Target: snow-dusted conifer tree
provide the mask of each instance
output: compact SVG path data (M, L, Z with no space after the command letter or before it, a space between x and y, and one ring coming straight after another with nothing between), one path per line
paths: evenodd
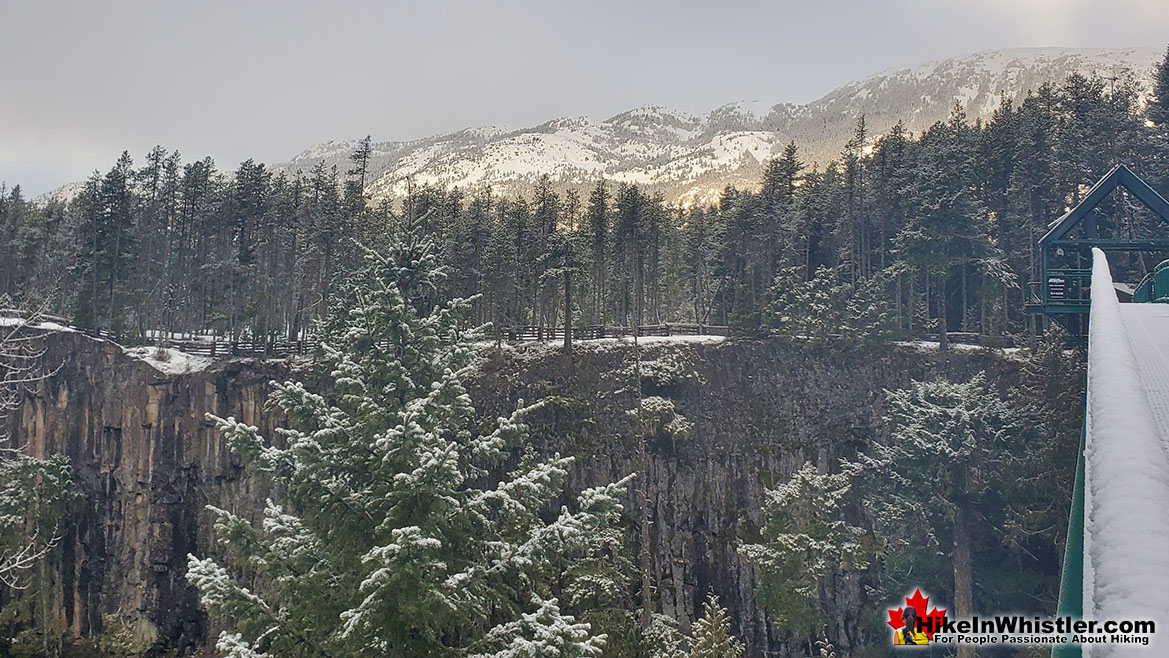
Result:
M712 592L703 603L703 614L692 626L688 640L689 652L683 650L684 637L677 629L677 622L672 618L662 615L654 615L652 622L643 635L645 653L651 658L741 658L745 647L731 632L728 610L720 605L717 597Z
M682 647L683 637L677 627L677 621L671 617L659 614L654 614L650 626L643 630L641 638L645 654L650 658L686 658L686 654Z
M54 455L46 459L37 459L25 453L23 449L0 447L0 590L27 588L27 578L57 543L60 524L80 496L72 479L72 472L67 458L61 455Z
M806 281L802 265L781 269L769 293L773 300L764 311L765 328L771 335L815 346L830 341L837 347L850 347L878 344L889 339L895 327L886 294L891 278L892 269L884 270L858 282L856 286L840 281L839 271L820 266L813 278Z
M826 616L822 587L826 578L836 572L864 566L860 528L849 524L843 517L843 510L851 485L849 473L821 473L812 463L805 463L788 481L775 489L766 491L763 509L765 519L760 543L745 545L740 549L743 555L760 569L759 598L773 614L777 626L811 637L821 628Z
M731 632L728 611L720 605L717 597L711 594L703 604L703 616L695 622L691 631L689 658L740 658L745 648Z
M965 382L915 381L907 388L888 392L886 421L890 424L890 442L873 446L875 455L860 454L856 463L844 464L863 496L863 502L873 521L873 533L885 563L898 560L897 553L920 555L925 547L934 547L952 560L954 594L953 613L959 618L971 615L974 609L974 548L979 529L998 525L1004 507L995 494L1007 487L1007 479L1018 475L1017 460L1033 458L1040 426L1031 409L1010 407L989 385L981 372ZM975 655L969 647L959 647L958 657Z
M324 326L323 361L332 377L327 397L297 383L276 384L270 403L289 418L281 441L265 440L255 428L229 418L212 418L252 473L271 477L287 500L268 504L261 523L252 523L228 511L212 508L220 557L189 557L189 576L209 613L231 628L219 637L218 647L233 656L539 656L575 658L598 654L605 637L563 611L556 597L573 586L573 574L550 568L612 548L595 544L621 512L618 498L625 481L586 491L551 523L537 515L562 491L570 458L538 459L527 451L514 471L501 478L502 463L525 443L524 405L484 430L462 382L471 357L464 325L468 301L438 302L436 291L442 275L432 244L413 222L386 255L368 252L367 265L350 283ZM588 570L581 576L596 579L604 571ZM578 590L598 585L579 583Z

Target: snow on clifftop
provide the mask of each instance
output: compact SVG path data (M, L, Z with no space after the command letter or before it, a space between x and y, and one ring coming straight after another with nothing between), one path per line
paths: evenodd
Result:
M214 362L211 358L188 354L172 348L148 346L124 348L124 354L145 362L160 372L169 375L180 375L203 371Z
M76 330L70 327L51 321L39 321L33 324L29 325L27 320L21 317L3 316L0 319L0 328L17 327L29 327L40 330L55 332L75 332Z

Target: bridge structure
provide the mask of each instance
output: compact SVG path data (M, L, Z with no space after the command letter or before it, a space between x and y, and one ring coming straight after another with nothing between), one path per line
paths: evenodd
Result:
M1100 247L1092 251L1087 349L1088 371L1085 414L1056 616L1101 621L1152 620L1160 627L1161 640L1153 633L1149 645L1093 643L1059 645L1053 649L1052 658L1169 655L1169 614L1169 303L1120 303L1107 254Z
M1125 165L1117 165L1085 192L1077 204L1050 224L1036 246L1039 281L1031 282L1026 311L1043 314L1077 338L1087 351L1088 371L1084 418L1056 616L1102 621L1147 620L1165 623L1160 643L1153 634L1149 647L1131 644L1077 643L1054 646L1052 658L1072 658L1139 655L1169 655L1169 203Z
M1092 250L1098 249L1112 256L1112 266L1120 274L1114 284L1121 297L1132 298L1135 281L1126 280L1134 276L1138 279L1154 265L1169 257L1169 203L1125 165L1116 165L1083 195L1079 203L1049 225L1047 233L1038 240L1039 281L1031 282L1026 310L1033 313L1042 313L1083 342L1087 339L1090 304Z

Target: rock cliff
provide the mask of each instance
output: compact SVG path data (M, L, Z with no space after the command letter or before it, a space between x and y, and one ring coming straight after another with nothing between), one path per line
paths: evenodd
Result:
M30 390L21 408L8 419L12 441L38 455L64 453L71 459L86 500L68 526L47 573L51 586L37 596L51 642L64 647L108 631L113 622L137 645L159 655L192 654L204 648L211 631L184 576L187 553L204 554L209 543L208 503L255 518L270 491L247 475L204 415L232 415L273 435L282 419L263 410L270 380L312 375L285 362L229 361L187 374L169 375L113 344L68 331L46 336L46 364L54 372ZM782 480L807 459L825 465L879 437L882 391L933 374L965 375L983 369L1005 386L1017 376L1018 362L987 351L959 353L946 359L905 347L879 355L806 350L769 342L732 341L723 343L660 343L642 346L642 394L668 400L694 427L685 435L660 430L650 443L649 487L653 576L660 608L688 629L708 591L714 591L732 611L736 627L753 657L781 647L785 638L774 630L753 596L754 572L736 553L737 543L757 537L763 490ZM531 422L534 447L576 456L571 490L613 480L638 469L628 410L636 406L632 346L624 343L582 343L571 357L548 345L484 350L470 388L480 413L493 418L523 400L552 397ZM834 593L840 613L834 639L846 648L862 640L858 583L841 582ZM630 536L640 542L631 517Z

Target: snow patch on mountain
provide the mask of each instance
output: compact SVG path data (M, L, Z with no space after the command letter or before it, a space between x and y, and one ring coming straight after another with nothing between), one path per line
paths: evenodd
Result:
M658 105L642 105L597 123L586 117L562 117L531 128L495 133L479 130L471 140L463 132L404 147L398 159L388 158L369 190L376 199L403 195L409 182L468 189L490 185L497 194L521 193L546 173L556 186L571 187L590 184L599 178L639 184L682 204L716 200L724 186L755 187L765 162L791 141L798 143L803 161L823 163L838 156L853 132L857 118L864 114L869 131L864 150L870 150L878 137L900 120L915 133L948 116L957 102L965 108L970 119L988 119L1005 98L1018 102L1045 83L1061 84L1070 73L1111 77L1132 76L1147 88L1160 52L1151 48L1097 49L1021 48L985 52L928 63L913 68L891 70L848 84L804 106L738 100L697 116Z
M1152 48L1102 49L1017 48L988 51L886 71L845 85L812 102L801 105L744 100L726 104L699 116L658 105L641 105L598 122L586 117L560 117L532 127L520 128L487 125L411 141L373 142L367 193L376 201L402 197L411 184L475 190L489 186L498 195L524 193L546 173L559 189L589 187L599 179L635 183L672 201L687 204L714 201L727 185L755 188L765 162L794 140L804 162L824 164L837 157L853 135L857 119L864 115L869 133L864 148L868 151L879 137L900 120L910 132L920 132L949 115L957 101L971 118L987 120L1006 98L1017 103L1045 83L1060 84L1072 73L1136 79L1146 94L1151 90L1152 69L1164 53ZM333 140L311 146L272 169L292 172L309 170L321 164L344 172L358 140ZM72 199L82 188L79 184L49 194Z
M80 181L68 183L46 193L36 196L33 200L34 203L44 205L54 202L62 202L66 203L79 196L84 191L85 183Z

